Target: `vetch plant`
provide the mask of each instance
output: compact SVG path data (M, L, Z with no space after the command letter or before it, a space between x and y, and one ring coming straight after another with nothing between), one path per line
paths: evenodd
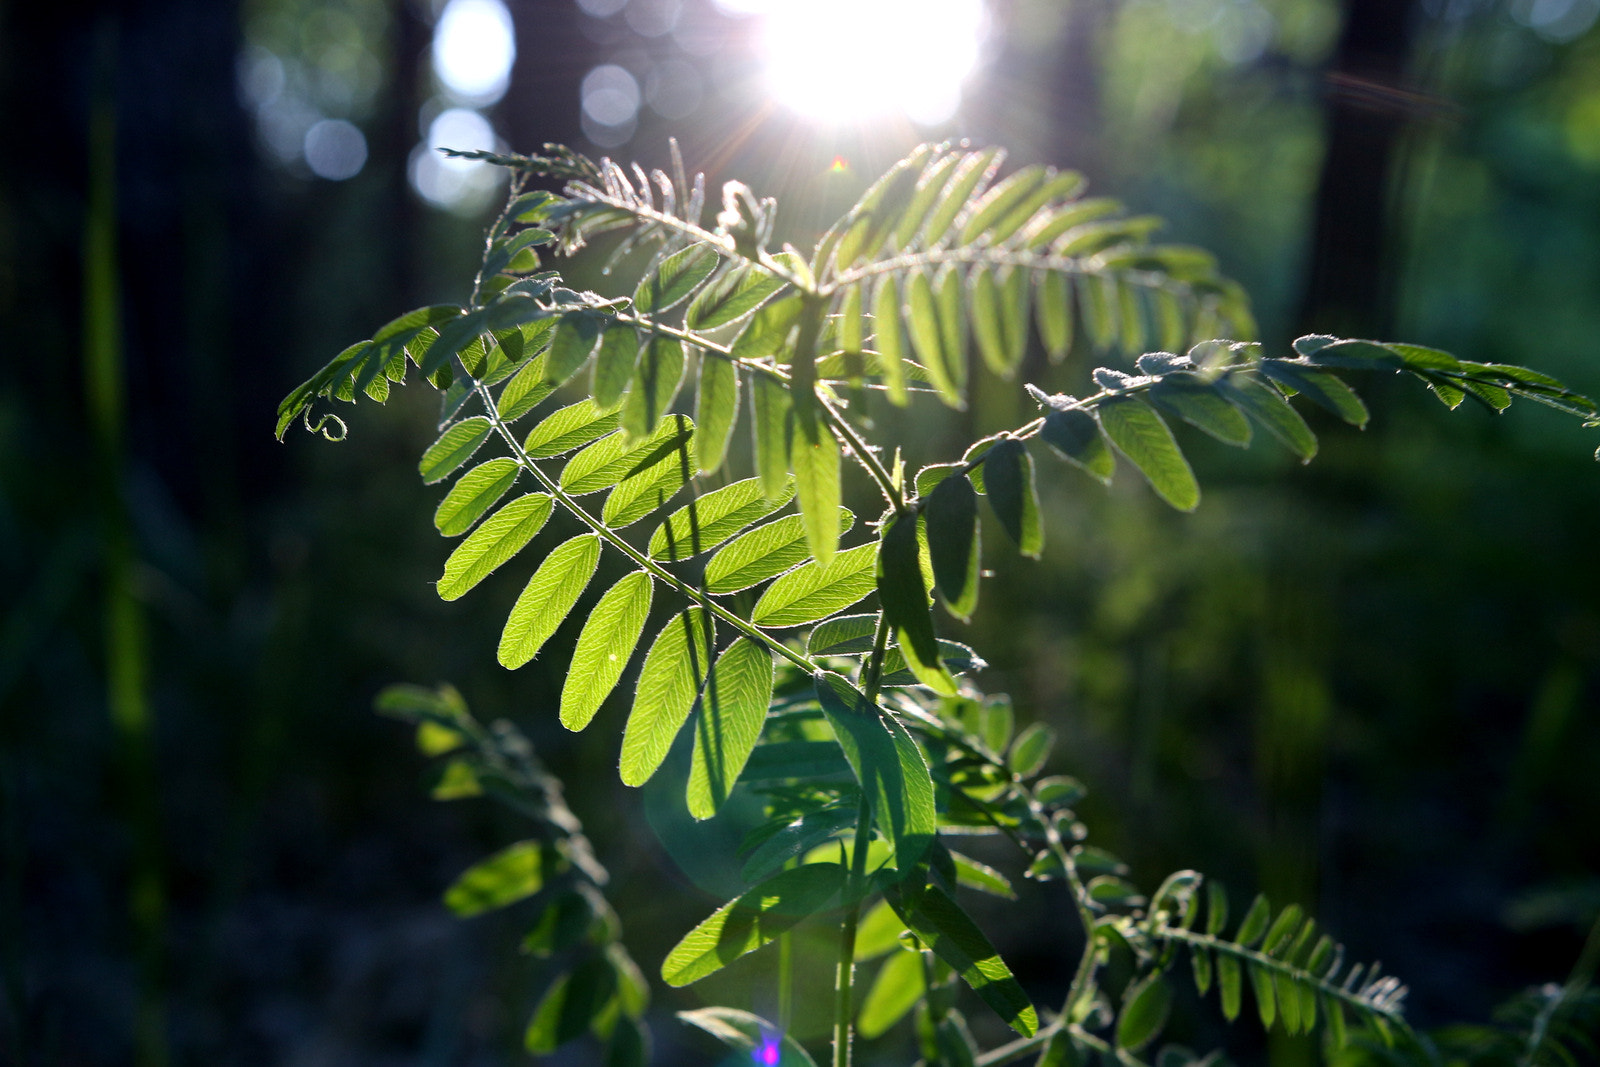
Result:
M413 369L444 397L438 437L420 459L424 483L451 483L434 515L440 534L459 539L437 584L441 598L456 600L503 568L525 583L504 626L497 658L511 670L528 663L575 610L584 618L560 696L559 721L576 732L629 677L633 698L618 753L621 781L636 787L655 777L679 733L692 730L692 763L682 787L690 814L706 819L741 791L760 802L766 821L746 840L742 891L685 934L659 968L668 985L688 985L824 916L837 924L831 1063L849 1065L854 1039L879 1036L910 1013L925 1064L1144 1065L1162 1033L1180 970L1233 1021L1249 995L1262 1027L1321 1034L1331 1057L1429 1059L1439 1052L1404 1022L1404 985L1375 965L1353 960L1295 904L1275 910L1260 896L1237 918L1221 885L1180 870L1146 895L1073 813L1085 790L1073 777L1044 776L1052 733L1043 723L1017 730L1009 701L978 690L979 653L938 633L933 606L968 620L981 587L980 509L991 510L1014 550L1036 558L1044 544L1035 465L1062 460L1109 484L1121 456L1174 508L1195 509L1201 490L1173 431L1173 420L1241 448L1261 431L1309 462L1318 443L1293 402L1310 402L1359 428L1369 415L1344 375L1385 371L1418 379L1451 409L1471 398L1498 413L1521 396L1598 423L1596 404L1542 373L1410 345L1308 335L1281 353L1258 345L1246 297L1203 250L1151 242L1156 222L1084 193L1079 175L1031 166L999 178L1002 152L923 145L893 167L807 253L771 246L777 205L730 181L708 227L703 179L592 160L553 144L537 157L470 153L514 172L512 197L490 231L467 305L419 308L346 350L281 403L277 435L296 422L336 439L345 429L325 400L384 399ZM533 820L534 834L466 871L445 898L463 916L535 898L529 950L559 960L558 974L528 1023L527 1047L541 1053L592 1032L605 1042L608 1064L645 1062L647 983L620 944L620 927L601 893L606 877L552 778L512 727L482 728L451 689L388 691L379 707L419 722L419 745L442 760L436 796L496 795ZM896 442L875 439L877 405L966 405L974 373L1014 379L1035 343L1054 362L1086 349L1135 357L1127 370L1099 367L1085 397L1029 389L1039 413L1018 426L998 427L946 461L910 471ZM961 902L968 892L1011 898L1016 875L1058 883L1085 941L1062 1004L1038 1008ZM1591 957L1512 1041L1475 1044L1529 1064L1559 1061L1579 1015L1594 1012ZM775 1024L743 1010L710 1007L681 1016L759 1063L812 1064L812 1054ZM577 292L542 262L539 249L570 254L602 234L617 234L612 264L645 263L631 293ZM970 835L999 835L1017 846L1017 872L1005 873L962 853ZM992 1010L1017 1034L1011 1044L980 1050L963 1013ZM859 466L882 497L860 514L844 506L841 469ZM626 559L629 573L595 596L588 588L604 554ZM586 531L559 544L533 546L558 510ZM750 429L750 470L731 473L734 433ZM882 960L864 996L855 982L859 964ZM533 177L565 182L560 193L526 190Z

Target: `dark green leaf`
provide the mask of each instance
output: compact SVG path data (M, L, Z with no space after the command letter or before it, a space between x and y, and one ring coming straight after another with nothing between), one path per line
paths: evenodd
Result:
M969 646L953 641L940 638L937 643L942 664L949 674L958 675L979 671L988 666ZM882 665L882 673L879 683L882 687L903 687L923 684L908 664L901 648L897 645L890 645Z
M524 1036L525 1048L534 1055L548 1055L567 1042L581 1036L593 1028L611 1005L617 990L617 973L609 960L599 955L586 958L571 971L560 976L548 989L537 1007Z
M676 339L662 335L652 335L635 367L632 385L622 407L622 429L631 442L645 437L670 410L684 377L686 362L683 345Z
M598 408L591 400L582 400L553 412L532 428L523 442L523 449L531 459L549 458L572 451L612 432L619 424L620 416L616 411Z
M968 478L963 475L944 479L935 487L924 505L929 551L937 589L948 610L963 621L969 620L977 601L980 543L976 495Z
M1226 925L1229 909L1226 890L1220 882L1212 880L1207 883L1207 910L1206 933L1211 936L1219 936Z
M561 870L562 862L555 854L547 854L538 841L526 840L512 845L479 862L460 875L444 894L444 902L457 917L465 918L503 907L537 893L543 886L547 875Z
M1133 397L1114 397L1103 402L1098 411L1100 422L1110 440L1141 472L1161 496L1174 507L1186 511L1193 510L1199 503L1200 491L1191 469L1161 417L1144 402Z
M498 651L498 661L510 670L520 667L529 661L565 618L592 577L600 555L600 542L597 536L585 535L568 541L555 549L545 558L516 601L503 631Z
M765 499L757 479L752 478L730 484L699 497L675 511L654 532L649 543L649 554L652 559L668 561L683 560L716 547L745 528L778 510L793 496L792 487L775 501Z
M936 887L930 886L917 890L907 886L894 886L886 890L886 899L920 941L959 974L968 985L1016 1031L1027 1038L1038 1031L1037 1016L1027 996L983 933L958 905Z
M874 614L834 617L818 624L808 637L807 654L813 656L864 655L872 651L878 616Z
M587 883L581 882L563 892L544 907L535 926L524 937L520 946L523 952L542 958L566 951L583 943L598 943L615 934L619 924L610 907L594 888Z
M1309 461L1317 452L1317 439L1299 414L1275 391L1253 379L1235 374L1219 381L1219 389L1305 462Z
M1157 1036L1165 1025L1171 1005L1171 990L1158 972L1133 985L1124 993L1123 1004L1116 1031L1116 1042L1119 1048L1137 1052Z
M739 377L733 363L719 356L707 354L700 361L694 420L699 428L696 439L696 464L701 473L714 473L722 465L737 418L740 399Z
M748 638L742 636L717 658L708 675L699 700L700 714L696 724L695 745L687 794L688 810L697 819L710 818L728 797L761 733L774 685L774 667L770 651Z
M591 612L581 632L567 674L561 697L560 722L569 730L580 731L586 727L620 678L638 642L651 602L654 581L648 572L637 571L622 578L602 596Z
M648 1067L651 1048L648 1029L641 1019L623 1017L617 1021L608 1041L601 1067Z
M733 960L772 941L805 918L829 904L843 887L847 873L839 864L811 864L779 874L723 906L687 934L669 953L662 967L662 978L671 986L682 987L716 972Z
M702 607L692 607L670 620L662 629L649 650L639 676L635 697L621 744L620 779L629 786L643 785L656 772L684 723L707 676L713 633L711 616Z
M848 803L834 804L795 819L762 842L747 858L741 870L741 876L745 882L758 882L782 869L789 860L802 858L816 846L855 826L858 816L854 800Z
M1069 807L1076 803L1086 795L1087 791L1081 782L1074 777L1061 775L1044 778L1034 783L1033 791L1040 803L1048 807Z
M657 316L688 298L719 264L719 255L709 244L700 243L691 245L663 258L647 276L639 282L633 297L634 309L641 314Z
M828 565L813 559L776 579L757 602L751 614L751 621L762 627L781 627L801 625L819 620L856 603L870 594L874 588L874 566L876 546L869 543L839 552Z
M1210 951L1200 946L1190 945L1189 949L1192 971L1197 991L1202 997L1210 990L1213 974L1213 963Z
M546 380L556 385L563 384L580 370L596 347L602 324L601 319L595 312L575 311L563 315L558 322L546 358L545 372Z
M1282 956L1284 950L1290 946L1296 932L1300 929L1303 911L1298 904L1290 904L1282 911L1271 925L1262 942L1262 951L1270 955Z
M1114 458L1100 431L1100 426L1091 415L1082 410L1053 410L1046 411L1044 423L1039 436L1061 456L1104 484L1110 484L1114 470Z
M921 953L901 951L890 955L879 970L862 1004L857 1022L857 1028L861 1038L870 1040L885 1033L918 1003L925 992Z
M1369 417L1364 404L1344 382L1331 373L1312 369L1300 364L1276 359L1262 359L1257 366L1264 375L1298 392L1350 424L1364 428Z
M985 453L983 466L985 490L990 505L1001 524L1023 555L1037 559L1042 551L1044 537L1031 457L1020 440L1008 438L998 442Z
M881 536L876 578L881 608L897 635L900 646L912 668L924 684L943 694L952 695L956 692L955 683L942 664L933 628L926 586L920 562L916 520L914 516L907 514L894 518Z
M445 601L456 600L521 550L544 525L552 511L552 498L546 494L532 493L515 499L498 510L452 552L437 583L438 595Z
M1270 915L1270 906L1266 897L1258 894L1254 899L1235 935L1234 941L1245 947L1253 947L1267 931Z
M1256 966L1247 966L1246 968L1256 1000L1263 1029L1270 1030L1277 1016L1277 1004L1271 972Z
M1037 774L1045 766L1055 739L1054 731L1045 723L1035 722L1020 732L1011 746L1006 760L1013 773L1025 779Z
M792 515L749 531L719 550L707 563L704 578L707 589L714 594L725 594L744 589L789 570L809 558L801 515ZM848 531L854 523L854 515L842 506L839 510L840 533Z
M425 452L419 464L419 472L425 484L433 484L444 479L469 459L492 433L493 424L486 416L477 416L460 421L449 427Z
M760 744L753 750L740 779L747 781L765 781L787 779L805 779L812 780L850 774L850 769L838 745L831 741L799 741Z
M1160 408L1180 418L1220 441L1242 447L1249 444L1252 434L1248 419L1211 384L1187 373L1167 375L1154 384L1150 391L1151 400Z
M621 401L633 378L640 347L639 335L631 325L616 324L606 329L601 339L594 367L591 392L594 404L603 410L612 410Z
M520 472L517 462L507 456L485 461L465 474L454 484L436 509L434 520L436 527L443 536L454 537L464 533L510 489Z
M1242 1002L1242 983L1239 960L1223 953L1218 953L1215 961L1220 1000L1224 1016L1230 1022L1236 1020L1240 1013Z
M933 782L924 756L905 728L895 718L872 704L842 676L824 671L816 677L816 690L823 710L870 805L877 827L889 838L894 848L896 868L902 876L909 874L934 840L937 824Z

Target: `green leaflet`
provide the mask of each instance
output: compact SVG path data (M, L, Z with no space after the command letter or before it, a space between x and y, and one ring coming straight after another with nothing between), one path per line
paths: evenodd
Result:
M836 515L841 498L839 445L832 432L819 418L792 420L789 452L807 544L814 559L824 567L832 562L838 547L839 533Z
M488 417L476 416L453 424L426 450L419 464L419 472L425 484L433 484L444 479L469 459L491 434L493 427Z
M1183 372L1164 376L1151 387L1149 394L1155 405L1180 418L1220 441L1240 447L1247 446L1253 436L1249 421L1235 405L1221 395L1218 389L1194 375Z
M769 837L749 854L740 872L745 882L757 882L779 871L789 860L802 858L816 846L856 826L858 815L855 802L851 800L830 805L797 818Z
M774 1067L817 1067L810 1055L789 1034L780 1034L779 1028L756 1015L737 1009L721 1007L708 1007L678 1013L679 1019L704 1031L738 1052L754 1058L754 1054L775 1044L778 1052Z
M911 244L948 181L952 170L961 163L963 157L958 153L953 153L928 166L919 176L907 207L896 224L892 238L893 248L904 249Z
M879 363L888 397L893 404L904 407L908 402L908 392L906 387L905 342L901 319L901 308L897 282L894 274L886 273L880 279L874 292L873 317L876 347L879 355Z
M1299 414L1274 390L1251 378L1236 374L1231 374L1217 383L1219 389L1306 463L1314 457L1317 450L1317 439Z
M701 607L692 607L672 618L659 633L646 655L622 742L619 770L624 785L637 786L646 783L659 767L692 708L707 674L713 634L711 616Z
M814 559L776 579L758 601L752 612L751 621L762 627L796 626L816 621L852 605L870 594L874 588L874 561L877 547L870 543L840 552L826 565Z
M853 356L864 352L867 329L864 305L864 285L857 284L846 287L839 300L838 325L839 349Z
M744 589L789 570L809 558L801 515L792 515L757 528L739 537L718 551L707 563L704 578L707 590L714 594L725 594ZM840 506L838 514L841 535L853 526L855 516L847 509Z
M1102 403L1098 410L1099 420L1110 440L1140 471L1163 499L1179 510L1191 511L1199 504L1200 491L1192 471L1165 423L1156 412L1142 401L1132 397L1113 397Z
M538 841L524 839L479 862L460 875L444 894L444 902L458 918L467 918L509 905L537 893L543 886L547 874L554 874L565 867L565 861L552 853L548 854Z
M1059 362L1070 352L1073 336L1073 301L1072 290L1067 276L1054 270L1040 273L1035 311L1040 336L1051 363Z
M708 330L734 322L755 310L787 284L780 278L753 264L743 264L730 270L699 292L691 303L686 316L686 329L697 332Z
M668 413L683 381L686 365L684 346L676 339L662 335L654 335L650 339L636 365L631 386L622 408L622 428L628 440L633 443L647 436L660 419Z
M546 523L552 511L552 497L542 493L531 493L511 501L486 520L452 552L437 583L440 598L447 601L458 599L501 565L518 553Z
M838 616L819 623L808 636L807 653L811 656L864 655L871 652L873 646L877 620L877 614L862 614L849 616Z
M504 627L497 654L500 664L512 670L529 662L565 618L592 577L600 556L600 542L597 536L584 535L565 542L547 556L519 596Z
M837 745L831 741L799 741L760 744L753 750L740 780L749 781L787 779L815 779L833 776L847 776L851 773Z
M696 438L696 465L702 473L711 474L721 467L737 420L740 398L739 378L734 363L715 355L705 355L700 361L694 416L698 430Z
M643 518L665 504L690 479L692 464L688 438L678 437L673 448L658 450L644 461L609 494L602 511L602 520L609 526L620 529Z
M964 474L942 479L928 497L924 505L929 553L934 573L936 588L951 614L967 622L977 602L980 541L976 494L970 481Z
M497 400L496 409L502 420L508 423L516 420L531 411L555 390L555 385L546 379L545 370L546 357L541 354L526 363L503 387Z
M1270 904L1264 895L1258 894L1254 899L1234 937L1235 942L1245 947L1253 947L1266 933L1270 916Z
M1225 1017L1230 1023L1238 1018L1242 1005L1242 981L1239 961L1231 956L1219 953L1216 958L1216 973L1222 1010Z
M582 960L572 971L561 975L547 990L534 1012L524 1036L525 1049L536 1055L548 1055L567 1042L581 1036L592 1029L599 1030L601 1018L607 1014L617 993L618 975L610 960L601 955L591 955Z
M685 986L721 969L733 960L773 940L805 918L828 905L843 887L847 873L840 864L810 864L779 874L729 902L689 932L669 953L662 967L662 978L673 987Z
M960 270L954 264L946 264L940 271L934 282L938 307L941 352L945 362L944 370L949 376L953 392L961 404L952 406L963 406L968 377L967 333L965 288Z
M870 805L877 825L894 846L895 866L902 877L908 875L928 850L938 829L932 778L921 750L898 720L871 703L842 676L824 671L816 677L816 690L824 713Z
M1023 555L1037 559L1043 550L1044 534L1031 457L1021 440L1007 438L996 443L984 456L983 470L986 496L999 522Z
M982 669L987 666L970 647L957 642L940 638L937 642L941 662L947 672L953 674L963 674ZM902 648L898 644L890 646L882 664L882 673L879 684L883 687L902 687L923 684L908 664Z
M602 336L593 372L591 394L594 405L603 410L612 410L621 401L632 379L640 348L639 334L632 326L617 324L607 329Z
M1002 319L1000 287L992 270L980 267L972 271L970 279L973 332L982 358L991 371L998 376L1009 378L1016 368L1010 362L1010 350L1007 345Z
M756 360L777 356L787 352L791 336L797 325L803 301L799 294L792 293L761 307L742 329L731 345L731 353L734 358Z
M775 676L771 653L763 646L741 636L715 661L701 691L692 765L687 792L687 807L696 819L710 818L727 798L760 735L771 699Z
M1004 151L997 148L991 148L967 154L956 168L931 214L922 236L924 247L935 247L947 235L951 226L968 202L995 174L1004 158Z
M789 436L788 424L792 400L788 389L781 383L757 374L752 381L752 426L758 478L769 499L774 499L786 489L789 470L788 444Z
M1137 1052L1157 1036L1165 1024L1171 1005L1171 988L1157 972L1132 985L1124 992L1123 1003L1116 1030L1116 1043L1119 1048Z
M955 865L958 884L994 896L1010 900L1017 899L1010 880L998 871L979 861L955 852L949 853Z
M520 472L517 462L508 456L486 461L465 474L454 484L436 509L434 520L436 527L443 536L454 537L464 533L509 490Z
M947 343L959 327L941 322L942 294L936 294L934 284L925 271L916 271L910 277L907 296L907 325L913 347L919 359L928 372L930 380L947 405L959 409L965 407L962 392L965 373L964 352L946 348ZM945 279L941 275L941 289Z
M624 479L653 466L683 448L693 434L693 424L684 415L674 415L662 420L655 433L644 441L630 446L619 433L591 445L568 461L560 476L560 487L574 495L582 495L611 487Z
M1024 779L1031 777L1043 769L1054 743L1054 731L1045 723L1037 722L1027 727L1016 736L1007 756L1007 763L1013 773Z
M900 647L912 669L923 684L944 695L955 695L956 684L941 662L932 622L921 563L915 517L908 513L895 518L881 536L876 579L881 608L897 635Z
M635 310L641 314L658 315L687 299L721 262L718 254L709 244L696 243L663 258L656 266L637 286L633 299Z
M564 314L557 323L546 358L545 380L558 386L564 383L579 371L594 350L601 330L602 322L596 313L588 311L575 311Z
M591 612L580 634L567 674L561 697L560 722L569 730L580 731L586 727L620 678L637 644L649 611L654 581L647 571L637 571L622 578L603 595Z
M896 912L921 942L954 969L972 989L1016 1031L1026 1037L1038 1032L1037 1016L1027 996L985 936L961 908L937 887L929 886L918 890L907 885L887 888L885 895Z
M673 562L685 559L716 547L745 528L778 510L794 496L792 486L775 501L766 499L757 478L733 483L696 498L672 513L654 532L649 543L648 553L651 559Z
M1077 289L1085 332L1096 351L1105 352L1117 345L1119 328L1117 280L1114 275L1103 273L1077 275Z
M1263 375L1301 394L1351 425L1364 428L1369 418L1365 405L1345 383L1333 374L1287 361L1267 358L1260 360L1258 366ZM1490 404L1497 409L1503 408L1510 402L1508 397L1503 403Z
M553 412L532 428L524 440L523 449L531 459L549 458L572 451L612 432L618 426L620 416L616 411L599 408L587 398Z
M885 1033L918 1003L926 991L920 952L900 951L890 955L879 970L862 1004L857 1022L857 1028L862 1038L870 1040Z
M1052 174L1040 166L1034 165L1016 171L988 190L973 208L961 231L959 243L967 246L982 237L990 244L999 244L1008 234L993 237L987 232L1034 192ZM1027 219L1025 215L1017 224L1017 228Z

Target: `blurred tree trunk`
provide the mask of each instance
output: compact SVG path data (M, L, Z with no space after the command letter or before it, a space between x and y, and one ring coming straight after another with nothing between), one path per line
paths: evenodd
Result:
M1326 147L1315 205L1315 220L1305 289L1299 316L1300 332L1328 332L1349 336L1380 336L1386 334L1394 317L1396 265L1391 261L1394 244L1389 225L1392 182L1398 139L1407 114L1409 94L1403 88L1414 29L1420 13L1406 0L1347 0L1343 29L1324 84L1328 106Z

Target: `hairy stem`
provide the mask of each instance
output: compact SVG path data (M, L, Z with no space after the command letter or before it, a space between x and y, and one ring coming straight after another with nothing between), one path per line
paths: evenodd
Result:
M851 867L846 884L846 898L850 901L841 923L840 949L836 967L832 1067L850 1067L852 1059L854 955L862 902L867 854L872 830L872 813L867 795L864 791L861 796L855 839L853 843Z

